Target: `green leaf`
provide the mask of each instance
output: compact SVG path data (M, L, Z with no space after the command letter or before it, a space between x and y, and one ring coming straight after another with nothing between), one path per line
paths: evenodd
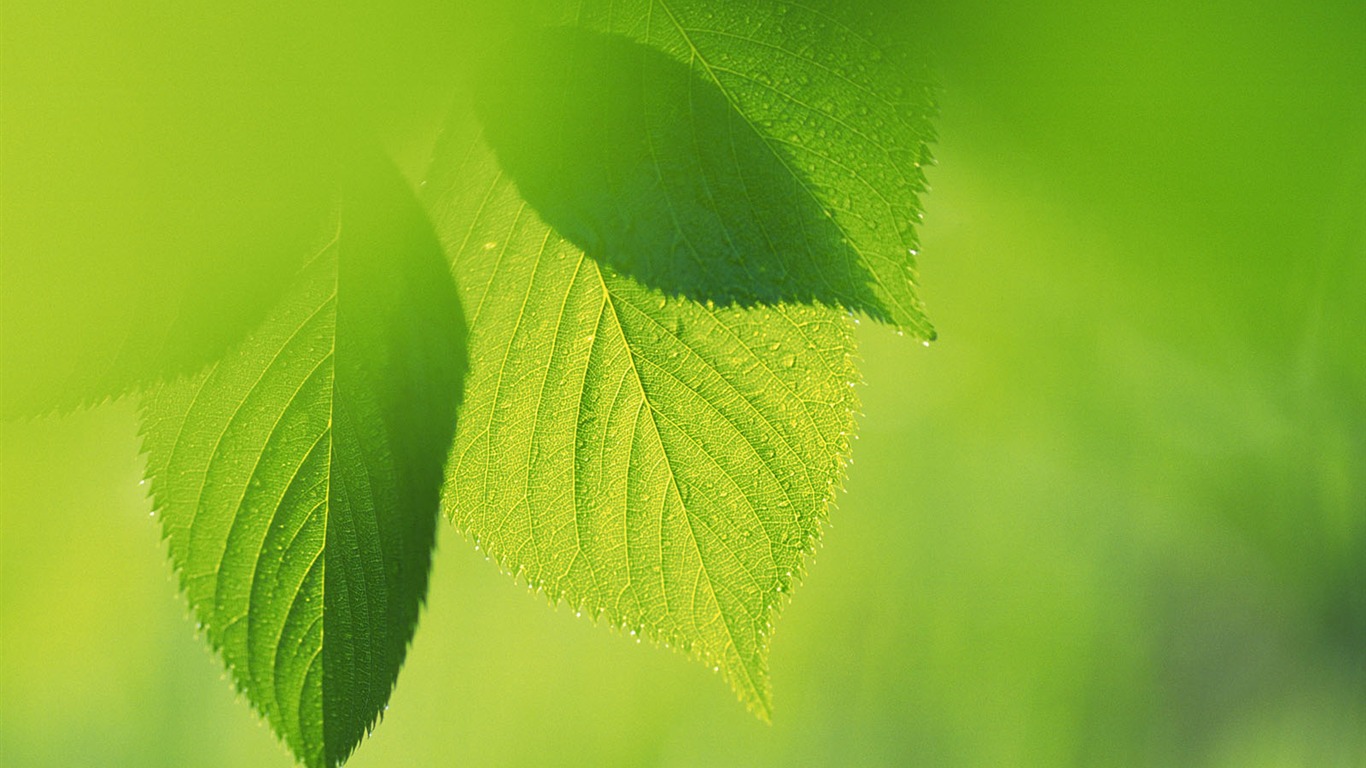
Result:
M916 234L934 103L925 70L910 51L880 43L867 20L833 7L824 11L784 2L693 0L589 1L565 5L556 27L521 34L491 51L472 88L488 142L522 193L547 223L597 260L668 294L721 304L816 302L855 310L929 340L935 335L915 290Z
M376 721L389 696L416 624L427 581L443 462L450 446L464 367L463 328L455 287L428 223L394 174L357 181L341 201L333 234L254 333L203 374L163 386L144 399L144 442L154 498L182 587L212 646L221 653L236 683L301 761L313 767L341 764Z
M470 319L472 368L442 502L455 524L502 565L548 596L622 629L683 650L721 672L745 702L766 719L771 707L767 655L775 612L802 572L847 457L854 405L851 318L841 310L798 304L743 308L709 306L661 294L593 260L546 225L525 201L466 119L454 118L437 150L426 186L429 209L454 267Z

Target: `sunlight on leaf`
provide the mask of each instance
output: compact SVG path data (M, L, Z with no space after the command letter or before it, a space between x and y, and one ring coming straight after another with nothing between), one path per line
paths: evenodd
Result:
M520 196L468 121L453 118L426 180L429 208L454 267L470 317L472 365L468 393L447 474L443 505L456 524L504 567L550 597L624 630L680 649L721 672L743 700L765 719L772 709L767 660L773 618L813 549L847 454L854 406L851 322L844 311L794 303L748 309L706 306L653 291L593 260L549 228Z

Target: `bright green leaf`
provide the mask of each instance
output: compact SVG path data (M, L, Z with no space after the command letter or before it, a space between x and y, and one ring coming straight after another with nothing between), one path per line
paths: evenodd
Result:
M442 502L455 524L504 566L547 595L623 629L681 649L720 671L744 700L765 719L771 710L767 657L775 612L804 569L847 455L854 407L851 320L843 311L808 304L716 308L667 296L592 260L546 225L523 199L469 122L455 118L438 148L426 186L428 205L454 268L470 318L472 368Z
M203 374L163 386L144 400L144 441L155 504L161 516L172 559L195 615L246 695L301 761L312 767L342 763L377 720L392 690L425 594L443 463L450 445L464 365L462 321L456 292L438 245L407 190L391 175L359 182L341 201L335 231L256 331Z
M881 43L867 19L835 6L822 10L785 2L694 0L586 0L544 17L559 26L513 35L505 46L493 48L472 86L486 138L522 194L547 223L593 258L670 295L723 304L814 302L856 310L928 340L934 337L915 288L916 234L934 104L925 69L906 48Z

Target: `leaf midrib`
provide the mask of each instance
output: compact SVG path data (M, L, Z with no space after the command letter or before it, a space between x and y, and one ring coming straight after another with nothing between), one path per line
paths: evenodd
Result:
M613 321L627 349L631 374L642 394L642 406L648 413L659 448L665 459L664 463L668 470L670 484L679 499L679 504L688 520L690 539L698 557L698 562L721 619L721 623L725 628L730 645L739 656L739 647L729 621L716 596L716 582L712 577L707 564L707 559L698 543L694 523L695 519L682 495L674 467L674 460L665 444L657 419L660 415L655 410L647 389L636 365L636 352L627 337L615 305L615 298L603 279L601 269L594 269L604 296L604 309L610 310ZM745 676L748 688L754 692L756 703L763 717L768 718L768 704L761 688L756 685L747 659L742 658L741 669ZM744 568L745 572L754 580L754 575L748 573L748 569ZM661 579L666 570L661 566ZM746 495L746 504L751 503ZM743 601L737 601L743 607ZM716 660L717 664L724 660ZM727 546L723 540L723 546Z
M330 347L300 380L294 390L285 400L269 429L231 509L233 521L224 537L224 549L216 555L217 563L213 572L214 584L213 606L219 605L226 549L242 519L242 508L268 446L277 438L279 426L302 392L327 363L332 363L329 386L327 422L315 440L304 452L288 479L281 482L279 496L272 501L270 516L252 561L251 577L244 586L246 605L244 611L221 625L215 634L225 640L228 629L245 618L249 623L245 648L244 669L235 672L249 685L263 659L258 659L251 638L250 620L265 544L280 513L282 501L323 439L329 442L323 500L304 515L300 525L291 536L290 545L320 505L324 510L324 536L322 545L302 577L300 588L318 560L322 560L322 572L319 576L319 605L326 605L326 529L330 519L331 484L334 461L332 438L336 396L336 314L339 310L340 252L334 269L332 290L281 342L229 415L208 453L203 478L198 487L189 522L177 529L192 531L203 503L203 495L218 459L223 440L238 422L242 409L258 391L262 383L279 362L282 355L317 318L330 307L333 313ZM173 467L191 414L220 365L215 362L205 373L186 411L186 417L177 433L167 463L167 467ZM271 698L276 713L283 713L280 679L275 673L281 656L278 652L281 639L289 623L287 610L273 645L276 652L271 667ZM297 274L306 275L319 259L334 247L339 249L343 225L340 220L331 239L312 256ZM310 624L321 622L318 645L305 668L303 682L325 648L325 623L322 611ZM298 706L297 734L302 746L305 740L304 707ZM323 708L323 742L318 746L326 756L326 712ZM186 574L186 580L198 580L211 574Z

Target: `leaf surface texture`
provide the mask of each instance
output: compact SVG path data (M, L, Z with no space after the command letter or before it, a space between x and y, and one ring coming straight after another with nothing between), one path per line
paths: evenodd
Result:
M397 175L378 170L353 183L340 202L335 231L255 332L201 375L163 385L143 400L144 443L154 499L183 589L212 646L222 654L235 682L304 764L327 767L343 762L381 713L394 684L425 594L444 457L450 444L464 365L462 320L456 291L429 226Z
M546 594L629 632L682 649L719 671L762 718L771 710L767 657L773 617L812 549L847 452L854 408L851 321L845 312L809 304L722 308L668 296L593 260L542 221L504 174L470 122L456 117L438 148L426 186L428 206L453 266L470 319L472 365L467 396L448 470L442 504L455 523L503 566Z

